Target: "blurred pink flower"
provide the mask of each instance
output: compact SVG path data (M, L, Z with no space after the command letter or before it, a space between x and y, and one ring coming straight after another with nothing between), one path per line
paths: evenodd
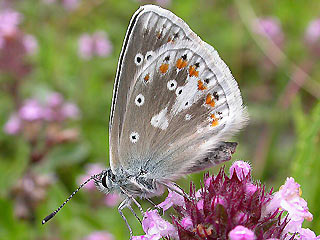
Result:
M62 4L65 9L69 10L73 10L78 7L79 3L79 0L62 0Z
M105 32L101 31L97 31L92 37L95 44L95 52L97 56L104 57L110 55L112 51L112 45Z
M261 18L254 20L252 28L255 33L265 37L270 38L273 42L279 46L281 46L282 45L284 40L284 36L279 20L275 18L269 17L265 18Z
M27 99L29 100L25 100L22 106L19 110L19 115L21 119L28 121L34 121L42 119L44 115L44 109L37 100L33 99Z
M90 35L88 34L85 34L81 35L78 41L78 53L80 57L86 60L90 59L92 57L93 53L93 41Z
M22 19L22 15L16 11L9 9L5 9L1 11L0 12L0 36L5 36L3 37L11 36L17 33L18 31L18 26Z
M188 229L192 229L193 225L192 219L189 217L184 217L183 220L182 218L180 223L184 228Z
M299 232L300 236L300 240L316 240L320 239L320 236L316 236L316 234L314 232L307 228L307 229L302 228L302 230L301 228Z
M158 205L158 207L162 208L164 212L168 209L174 205L183 207L185 205L184 198L184 197L174 191L169 190L169 193L166 199Z
M21 129L21 120L16 114L12 114L9 119L6 123L4 127L4 132L10 135L16 135Z
M89 235L82 240L114 240L114 239L113 235L105 231L95 231L97 232L93 232Z
M61 113L64 118L76 119L79 118L80 114L79 109L74 103L68 102L64 104L63 105L61 109Z
M47 105L51 108L55 108L61 106L64 100L63 96L60 93L56 92L52 92L52 94L51 92L47 98Z
M146 211L142 224L143 230L145 231L146 235L133 237L133 240L143 239L148 240L157 240L163 238L161 237L169 236L174 239L178 239L177 232L174 226L168 222L161 218L157 211L157 210Z
M320 54L320 18L319 18L310 22L305 34L305 40L308 48L310 49L311 53L319 56Z
M121 199L119 195L116 193L109 193L109 194L105 196L105 200L104 201L105 205L109 206L107 207L112 207L117 206Z
M27 54L32 55L36 53L38 49L38 45L37 41L35 37L31 35L24 35L22 40Z
M232 165L229 170L231 178L235 171L235 173L240 181L241 181L249 174L251 170L251 165L250 167L249 163L242 161L235 161Z
M111 54L113 48L111 43L109 39L108 38L106 33L102 31L98 31L92 35L86 34L81 35L78 41L78 53L80 57L86 60L90 59L94 56L105 57Z
M229 236L230 240L254 240L255 238L254 232L249 229L243 226L239 225L229 232Z
M308 27L307 28L305 35L306 41L313 44L314 43L319 43L320 45L320 18L318 19L316 19L310 22Z
M79 185L84 182L93 175L100 173L104 168L101 164L97 163L93 164L88 164L86 167L86 172L85 174L78 177L77 181ZM83 187L87 190L91 191L96 189L94 182L95 181L90 181Z

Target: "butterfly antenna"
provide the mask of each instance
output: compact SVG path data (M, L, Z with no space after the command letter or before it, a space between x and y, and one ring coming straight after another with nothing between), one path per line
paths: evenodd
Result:
M62 205L50 214L47 216L42 220L42 224L44 224L54 217L64 206L80 189L90 181L96 178L98 176L102 174L97 174L92 176L80 185L68 198L64 201Z

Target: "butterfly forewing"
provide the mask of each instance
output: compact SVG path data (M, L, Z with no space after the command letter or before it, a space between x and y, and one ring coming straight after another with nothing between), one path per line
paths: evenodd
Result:
M126 46L123 51L120 59L114 93L114 102L110 130L111 136L110 140L112 159L111 165L114 171L121 167L132 174L142 169L149 174L150 178L165 179L172 179L186 172L200 159L204 157L209 150L214 148L220 141L240 128L245 122L246 114L243 107L239 89L229 70L219 57L214 49L200 40L183 21L171 13L155 6L146 6L137 12L130 24L125 43Z

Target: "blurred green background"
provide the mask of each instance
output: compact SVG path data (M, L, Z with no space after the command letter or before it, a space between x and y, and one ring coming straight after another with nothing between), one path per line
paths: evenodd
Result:
M99 163L103 166L108 166L108 124L114 79L119 54L130 18L140 5L152 3L164 6L186 21L189 25L202 39L215 47L230 68L238 82L250 115L250 123L234 140L240 143L233 158L251 162L254 178L277 190L285 181L286 177L291 176L299 183L314 219L307 226L320 235L320 208L318 202L320 198L320 134L320 80L320 29L310 27L311 22L319 18L320 5L318 0L303 1L281 0L258 1L240 0L174 0L170 1L98 0L0 0L0 62L0 125L3 129L0 134L0 239L82 239L96 231L108 231L117 239L127 239L129 235L126 227L115 207L104 205L101 193L84 189L48 224L41 226L41 219L58 207L79 184L78 179L86 173L89 163ZM21 114L21 108L26 105L25 99L37 99L44 109L54 91L62 95L52 99L75 103L79 107L60 120L24 120L15 130L13 121L8 127L8 120L13 113ZM1 17L9 9L20 13L19 22L8 23ZM198 173L180 180L179 184L187 190L191 179L198 185L203 173ZM136 235L143 233L141 227L128 210L124 211ZM144 210L152 206L142 201ZM13 25L17 29L6 29L6 24ZM164 196L154 201L159 203ZM209 171L217 172L218 167Z

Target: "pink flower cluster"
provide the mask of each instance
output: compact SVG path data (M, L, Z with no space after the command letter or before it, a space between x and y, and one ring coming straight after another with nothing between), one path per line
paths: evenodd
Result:
M87 34L85 34L81 35L78 41L78 53L80 57L86 60L90 60L93 56L106 57L110 55L112 51L113 47L105 31L98 31L91 35Z
M305 41L307 46L310 50L311 53L317 56L320 56L320 18L319 18L310 22L306 30L305 35Z
M273 42L279 46L282 46L284 40L284 36L279 20L275 18L268 17L266 18L259 18L254 21L252 26L253 30L255 33L268 38L273 41Z
M70 11L76 9L79 5L79 0L62 0L60 1L62 5L65 9ZM42 1L46 4L52 4L57 2L57 0L44 0Z
M82 240L114 240L114 238L110 233L103 231L97 231L95 232L94 232L89 235Z
M78 178L77 181L79 185L84 182L93 175L100 173L104 168L103 167L101 164L88 164L86 167L86 173ZM119 204L120 200L120 196L116 193L109 193L109 194L105 196L103 202L106 206L111 207L113 207ZM96 189L95 185L93 181L91 181L85 185L84 188L85 189L88 191L92 192L96 190Z
M46 101L42 104L41 102L34 98L25 100L22 105L18 110L18 112L12 114L9 119L6 123L4 127L4 132L10 135L15 135L19 133L29 123L35 122L39 123L40 121L51 122L59 122L63 121L67 119L77 119L80 115L78 107L73 103L69 102L65 102L63 96L59 93L53 92L46 97Z
M251 181L251 168L248 163L241 161L236 161L230 168L230 177L227 177L222 169L218 175L205 178L205 186L189 196L192 200L188 200L176 192L170 191L168 197L161 203L157 206L165 211L172 207L179 213L178 217L173 216L173 224L163 219L156 210L146 211L143 221L143 229L146 234L142 236L135 236L132 240L157 240L167 236L171 239L211 239L250 240L257 240L261 239L274 240L291 240L296 239L303 240L320 239L310 229L305 229L300 226L305 219L311 221L313 216L309 211L305 200L301 198L301 194L300 185L295 182L293 178L288 178L285 184L281 187L279 191L272 194L265 191L264 187ZM286 217L282 212L283 210L286 214ZM222 194L220 197L216 194Z
M19 25L23 19L22 15L18 12L11 9L2 9L4 10L0 10L0 49L4 48L9 40L11 39L15 39L20 40L22 44L24 47L25 52L30 55L36 53L37 49L37 41L34 36L28 34L26 35L21 33L19 29Z

